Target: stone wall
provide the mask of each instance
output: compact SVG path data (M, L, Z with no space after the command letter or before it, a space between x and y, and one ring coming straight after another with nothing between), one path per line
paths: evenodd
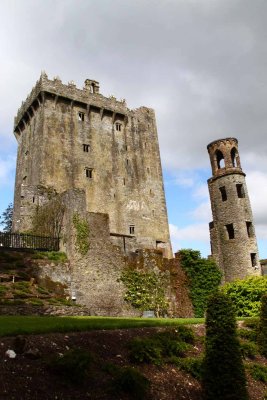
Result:
M138 270L165 273L168 279L168 284L166 290L166 295L169 301L169 316L175 316L184 317L193 315L192 306L188 296L185 276L179 265L178 259L168 259L163 256L163 250L141 249L137 252L124 252L121 247L114 245L110 237L109 218L107 214L97 213L90 213L86 211L86 197L83 190L76 189L64 192L61 197L65 208L62 235L61 250L66 252L69 262L56 264L52 262L38 261L36 268L39 282L45 286L51 284L50 280L64 286L65 294L76 299L77 303L86 306L90 315L133 316L140 316L142 312L131 307L124 299L126 288L120 280L121 274L125 268L133 268ZM79 246L78 233L73 220L77 215L80 222L89 228L88 235L84 238L89 250L82 254Z
M10 305L6 306L0 305L0 315L19 315L52 316L90 316L90 311L86 307L74 306L51 306L53 305L45 306L21 305Z

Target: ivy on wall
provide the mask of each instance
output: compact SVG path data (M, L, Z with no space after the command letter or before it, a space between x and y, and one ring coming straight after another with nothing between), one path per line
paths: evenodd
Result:
M168 302L165 296L165 292L168 281L166 274L153 272L144 272L133 270L128 269L123 271L120 279L125 285L127 289L125 295L124 300L128 302L135 308L142 310L153 310L157 317L165 315L167 311L168 307Z
M209 296L217 290L220 284L222 275L216 264L213 259L209 259L201 258L200 252L195 250L189 249L184 249L179 251L179 255L181 266L186 273L188 280L190 295L191 300L193 305L195 317L203 317L207 306L207 301Z
M73 216L73 223L76 230L76 246L81 255L86 255L89 249L89 233L90 233L88 221L86 219L82 219L77 212Z

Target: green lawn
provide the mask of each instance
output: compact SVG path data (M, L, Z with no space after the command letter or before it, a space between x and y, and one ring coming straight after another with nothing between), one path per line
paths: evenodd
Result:
M0 316L0 336L7 336L21 334L32 334L54 332L62 332L81 331L103 329L120 329L145 327L176 326L182 324L195 324L204 323L204 318L173 319L161 318L158 319L154 318L144 319L146 318L138 318L88 317L69 317L29 316Z

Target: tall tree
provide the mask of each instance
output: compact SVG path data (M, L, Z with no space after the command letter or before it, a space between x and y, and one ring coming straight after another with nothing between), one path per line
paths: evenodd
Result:
M211 296L208 303L206 322L206 332L205 353L203 367L203 388L205 400L248 400L248 395L246 387L246 381L240 346L237 335L235 315L233 305L228 296L219 292Z
M14 204L10 203L0 217L0 222L2 226L3 224L3 231L6 232L11 232L12 227L13 209L13 205Z

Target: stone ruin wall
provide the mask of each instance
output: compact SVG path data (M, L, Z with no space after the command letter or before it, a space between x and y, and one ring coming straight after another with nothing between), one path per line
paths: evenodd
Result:
M66 286L66 293L70 298L75 297L77 303L84 305L90 315L137 316L143 314L124 301L124 297L126 289L123 283L119 281L123 270L129 268L147 272L151 271L165 273L169 281L166 291L166 295L169 300L168 316L190 317L194 315L188 292L185 275L180 266L177 257L170 260L164 257L162 250L141 249L137 252L123 251L121 247L114 244L110 236L109 219L107 214L97 213L88 213L85 206L86 200L84 191L78 189L67 191L61 195L65 207L62 235L61 250L66 252L69 262L62 264L40 262L38 266L38 278L45 286L45 281L50 279ZM77 247L77 233L73 223L73 215L79 215L80 219L88 222L89 230L88 244L89 248L87 254L81 255ZM126 237L126 247L128 246Z

